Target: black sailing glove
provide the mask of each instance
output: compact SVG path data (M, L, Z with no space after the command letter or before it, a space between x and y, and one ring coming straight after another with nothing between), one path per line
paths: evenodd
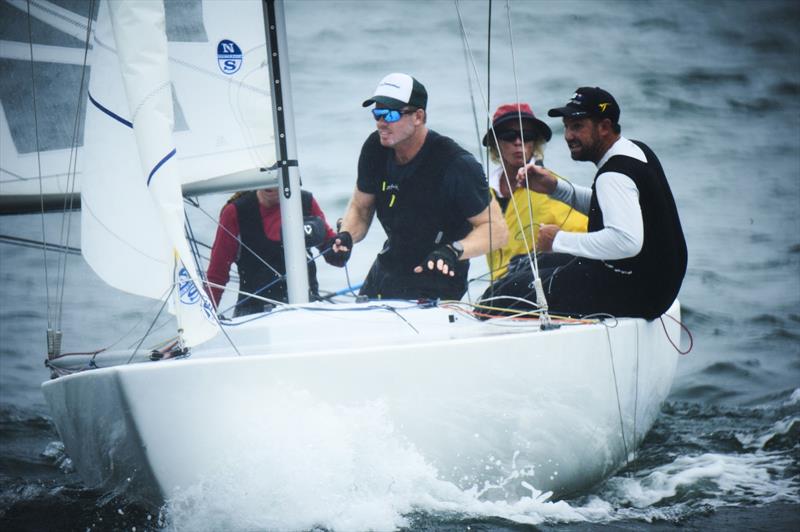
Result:
M322 219L316 216L304 216L303 223L303 228L305 236L305 247L308 248L322 246L325 240L326 228Z
M352 235L346 231L341 231L329 241L331 248L326 254L326 261L333 266L344 267L348 260L349 260L353 245ZM346 247L346 251L342 250L334 251L333 246L335 243L339 246Z
M460 257L463 253L463 248L454 246L454 244L446 244L440 246L432 251L424 260L422 266L423 270L428 270L433 271L440 270L444 275L455 276L455 269ZM443 263L441 268L437 267L439 259Z

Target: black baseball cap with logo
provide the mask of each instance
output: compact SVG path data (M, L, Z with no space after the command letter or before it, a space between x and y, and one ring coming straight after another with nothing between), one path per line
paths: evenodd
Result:
M548 110L548 116L553 117L564 117L573 118L586 117L609 118L613 124L618 124L620 113L620 109L614 97L608 92L598 87L580 87L576 91L571 100L563 107Z

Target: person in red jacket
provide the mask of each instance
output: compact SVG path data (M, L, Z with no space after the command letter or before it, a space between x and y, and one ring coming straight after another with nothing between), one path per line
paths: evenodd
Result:
M288 300L287 287L284 277L286 272L281 231L280 203L276 187L235 194L222 209L207 273L211 298L217 308L225 286L228 282L231 264L235 262L238 270L240 289L234 317L264 311L265 301L249 296L255 294L263 298L284 302ZM316 247L322 252L335 233L328 224L320 207L309 191L301 192L307 248ZM308 265L310 300L319 299L315 262L311 261Z

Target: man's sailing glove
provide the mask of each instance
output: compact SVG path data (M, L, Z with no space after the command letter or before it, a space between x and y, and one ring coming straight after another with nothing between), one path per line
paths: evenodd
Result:
M437 269L436 265L439 259L448 267L448 273L452 276L455 271L457 265L460 257L463 253L463 247L454 245L454 243L448 244L442 245L432 251L425 259L423 263L423 269L429 268L428 267L429 262L433 261L433 270Z
M326 227L322 219L316 216L304 216L303 223L303 228L305 236L305 247L308 248L322 246L325 240Z
M327 262L334 266L343 267L347 262L349 260L353 245L352 235L347 231L342 231L330 240L331 249L327 253ZM339 245L347 248L347 251L333 251L333 245L338 239Z

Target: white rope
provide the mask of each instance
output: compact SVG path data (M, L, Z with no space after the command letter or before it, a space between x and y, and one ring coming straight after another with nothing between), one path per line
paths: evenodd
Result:
M472 53L465 27L462 18L458 0L454 0L458 16L459 24L462 34L463 40L467 49L471 65L472 65L474 76L478 82L477 84L483 105L483 107L486 111L488 121L491 123L492 116L488 106L488 103L481 87L480 76L477 69L474 58L474 54ZM507 184L511 190L509 177L504 165L500 164ZM490 132L493 138L495 145L499 145L495 130L490 128ZM528 250L530 247L523 231L522 234L524 244ZM515 208L518 223L522 228L522 222Z
M514 209L514 213L522 235L524 247L533 251L533 257L528 253L528 258L534 278L534 285L537 296L537 304L541 308L543 324L548 325L551 321L548 312L548 305L539 275L538 262L536 252L536 244L533 235L534 230L532 200L528 193L528 207L531 232L531 243L529 244L521 217L513 201L509 201ZM491 121L491 113L485 96L481 88L480 78L471 49L460 9L458 0L454 0L458 16L459 24L465 45L468 51L481 98L489 120ZM507 14L512 60L513 74L517 102L519 102L519 95L518 80L511 22L511 10L509 0L506 0ZM513 190L509 175L501 160L502 173L508 187L509 191ZM525 141L522 129L522 118L518 108L518 116L520 127L520 135L523 146L523 155ZM493 138L495 146L499 146L498 138L494 129L490 127L490 132ZM525 186L529 191L529 185L526 172L525 177Z
M538 265L538 258L533 217L533 194L527 194L528 205L529 225L531 233L531 245L529 248L524 233L524 227L521 228L526 249L531 249L531 253L528 253L528 258L534 277L534 283L536 291L537 302L542 310L543 315L542 319L547 326L551 321L548 312L548 303L542 285ZM506 0L508 28L512 61L512 66L516 101L520 102L518 79L516 64L515 48L513 38L511 9L510 0ZM528 160L524 151L525 142L521 112L518 112L518 116L520 132L520 137L523 147L523 153L526 165ZM527 171L524 173L525 179L525 189L530 190Z

